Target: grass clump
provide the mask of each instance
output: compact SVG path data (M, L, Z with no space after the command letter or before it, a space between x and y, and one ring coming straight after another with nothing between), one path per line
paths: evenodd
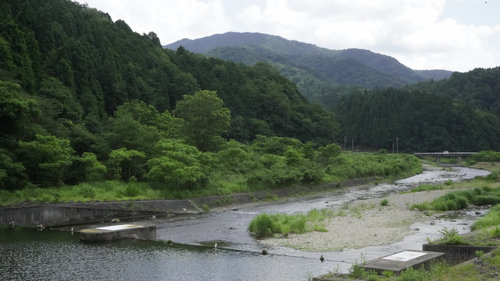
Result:
M380 203L381 206L388 206L389 205L389 201L387 199L383 199Z
M316 231L323 232L327 232L324 222L325 219L334 216L333 211L326 209L318 210L314 209L306 214L261 214L255 217L251 222L248 229L259 239L271 237L275 234L280 234L287 235L290 233L302 234L301 233Z
M417 192L426 191L441 190L445 188L441 185L436 185L424 184L410 190L410 192Z
M439 240L438 244L451 245L468 245L469 243L459 234L457 229L455 228L449 229L445 227L441 230L439 232L444 236L443 239Z
M471 226L471 230L478 230L497 225L500 225L500 205L497 205L490 209L490 210L486 215L482 217L478 220Z
M464 209L471 205L481 206L500 203L500 188L493 188L486 186L482 188L476 188L469 190L451 192L432 201L419 204L414 204L410 206L410 209L418 209L422 211L430 210L443 211L457 210Z

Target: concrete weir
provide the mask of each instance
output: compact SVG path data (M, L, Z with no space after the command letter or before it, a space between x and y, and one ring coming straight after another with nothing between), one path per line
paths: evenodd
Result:
M433 260L434 261L444 258L444 253L436 252L407 250L370 261L365 264L362 267L368 270L376 271L380 273L384 271L391 271L397 273L399 273L408 268L418 268L423 267L427 268Z
M114 225L97 227L93 228L84 229L80 230L80 240L86 242L93 242L110 241L124 239L156 240L156 225L150 224L143 224L139 225L135 224L120 224L118 225Z

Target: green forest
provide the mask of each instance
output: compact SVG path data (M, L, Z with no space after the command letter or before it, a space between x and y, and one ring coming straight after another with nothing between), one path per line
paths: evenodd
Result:
M363 90L355 87L343 95L332 110L307 101L292 82L280 75L278 70L263 62L248 66L192 53L181 47L176 50L163 49L155 33L137 34L122 20L113 21L108 14L65 0L5 0L0 5L0 197L9 203L29 200L58 201L76 197L83 201L123 198L180 198L260 190L300 184L313 184L365 177L399 177L421 171L420 162L414 156L386 154L395 138L399 138L399 150L403 152L447 150L484 150L497 148L500 128L496 69L455 75L444 82L427 82L396 89ZM353 153L342 151L341 147L345 139L380 153Z

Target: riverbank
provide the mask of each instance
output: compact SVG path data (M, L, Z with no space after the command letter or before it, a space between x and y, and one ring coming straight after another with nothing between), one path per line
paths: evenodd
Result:
M311 232L303 234L290 234L285 237L280 237L261 240L262 244L270 246L284 246L302 250L323 252L330 251L337 251L349 248L360 248L377 245L387 245L399 241L416 230L409 228L413 223L433 219L419 211L411 211L408 207L413 204L430 201L449 192L448 190L416 192L400 194L391 194L383 198L378 198L363 200L357 200L343 206L336 206L331 208L336 215L324 224L327 232ZM382 200L387 200L387 207L381 204Z
M382 198L360 199L349 202L341 206L330 206L326 209L335 215L324 222L324 232L310 232L302 234L276 235L272 238L268 238L260 241L261 244L271 247L287 247L306 251L319 252L340 251L346 249L358 249L373 246L389 245L402 240L409 235L420 230L412 224L425 221L431 222L444 214L437 214L433 216L429 216L424 212L409 209L410 205L431 201L452 191L472 187L467 182L457 179L458 183L454 183L450 178L442 187L437 190L403 193L392 193ZM425 170L431 172L443 171L443 169L435 166L425 165ZM483 186L486 182L474 181L473 185ZM424 173L415 177L421 177L425 178Z

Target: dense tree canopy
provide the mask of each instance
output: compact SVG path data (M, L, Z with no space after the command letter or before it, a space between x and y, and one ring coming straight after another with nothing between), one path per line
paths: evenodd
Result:
M421 151L476 151L488 149L500 149L500 119L495 115L483 112L456 101L447 95L438 95L426 92L403 89L392 89L387 89L349 95L342 98L337 108L343 132L348 140L353 140L357 145L384 148L390 151L395 144L399 146L399 150L408 152Z

